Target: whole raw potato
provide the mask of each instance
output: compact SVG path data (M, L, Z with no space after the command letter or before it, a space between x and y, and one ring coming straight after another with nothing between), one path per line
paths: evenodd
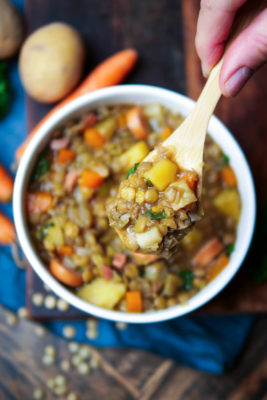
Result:
M20 76L24 87L28 94L39 102L48 103L52 103L61 99L69 93L81 78L84 59L84 48L82 40L78 32L68 25L63 23L52 23L37 30L27 38L22 47L19 59L19 66Z
M18 50L23 39L24 32L22 19L20 15L17 11L13 4L6 0L0 0L0 59L3 59L11 57L16 54Z

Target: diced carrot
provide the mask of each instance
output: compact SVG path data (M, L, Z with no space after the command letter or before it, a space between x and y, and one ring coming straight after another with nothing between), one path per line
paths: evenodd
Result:
M163 141L167 139L172 133L173 131L171 127L167 125L166 125L162 132L161 133L161 140Z
M126 118L125 114L120 114L118 118L118 126L121 127L125 127L127 125Z
M207 277L210 282L212 280L228 265L229 261L229 257L224 253L220 255L217 260L215 260L213 264L210 267L207 272Z
M221 170L221 175L222 179L228 186L232 187L237 185L237 179L235 174L233 170L230 166L223 166Z
M97 121L97 117L95 113L90 113L86 118L84 122L84 124L86 128L89 127L93 126Z
M92 71L88 75L75 90L59 103L38 123L24 142L16 151L16 161L20 160L28 144L40 128L46 121L50 117L60 109L71 101L85 94L101 88L111 86L120 83L131 70L136 63L138 56L137 52L133 49L125 49L118 52L101 63Z
M122 253L116 253L114 256L112 264L114 267L121 270L125 266L127 259L126 255Z
M186 181L191 190L195 191L198 179L198 177L196 173L194 172L190 173L189 173L184 176L184 178Z
M60 255L67 256L72 255L74 250L73 249L71 246L65 245L60 246L57 250L57 251Z
M133 254L132 252L132 257L133 257L137 265L146 265L150 263L159 259L159 256L152 254L146 254L138 253L134 252Z
M36 192L32 193L28 193L27 198L27 210L29 214L37 214L45 212L49 210L52 206L53 199L51 194L46 192Z
M83 282L82 275L79 274L73 270L70 269L66 267L62 264L56 259L52 259L51 258L49 267L50 271L55 278L61 282L67 285L72 287L76 287L81 286Z
M129 129L137 139L147 139L149 134L149 129L148 122L146 118L143 113L143 110L141 106L136 106L127 111L127 112L125 116L126 118L126 122Z
M63 163L71 161L75 158L76 154L73 150L67 148L63 148L59 150L57 157L57 162L59 163Z
M0 244L6 245L11 243L14 242L16 237L15 230L14 226L12 222L8 217L1 213L0 214Z
M105 143L105 139L100 133L97 129L93 128L87 128L84 133L84 136L86 143L95 149L97 149L102 148Z
M204 266L208 264L222 251L223 247L223 243L216 237L215 237L204 244L196 254L192 260L192 263L198 266Z
M126 292L126 306L127 312L133 312L138 313L143 311L143 302L141 294L139 291L130 291Z
M80 181L80 186L85 187L91 188L93 189L97 188L101 185L104 180L104 179L101 175L96 172L92 170L83 170Z
M71 192L78 180L78 172L74 170L67 172L64 182L64 188L69 192Z
M112 280L113 276L113 272L111 268L109 266L103 265L102 266L102 270L104 279L108 280Z
M10 200L12 196L13 188L13 180L8 174L3 167L3 166L0 165L0 201L2 202L6 202Z

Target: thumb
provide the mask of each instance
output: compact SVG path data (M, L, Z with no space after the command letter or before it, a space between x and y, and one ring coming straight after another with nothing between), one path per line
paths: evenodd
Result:
M224 95L228 97L235 96L241 89L256 69L257 70L267 59L267 8L259 14L245 30L241 32L239 36L234 41L230 46L226 53L220 76L220 87Z

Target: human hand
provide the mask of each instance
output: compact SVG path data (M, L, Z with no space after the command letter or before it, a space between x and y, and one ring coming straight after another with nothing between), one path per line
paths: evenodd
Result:
M220 75L220 87L223 94L228 97L235 96L240 90L255 71L267 61L267 8L265 8L237 37L229 47L226 53ZM207 77L211 69L219 60L223 54L225 42L229 34L236 12L247 0L201 0L201 7L198 19L196 39L195 38L196 50L201 60L203 75Z

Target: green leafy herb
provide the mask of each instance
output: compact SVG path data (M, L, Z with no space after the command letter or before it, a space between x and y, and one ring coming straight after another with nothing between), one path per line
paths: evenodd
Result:
M43 239L47 236L48 232L48 228L53 227L54 225L54 223L52 222L48 223L47 223L43 225L40 231L40 238Z
M145 181L147 186L149 187L153 187L154 186L153 183L149 180L147 180Z
M230 160L229 156L225 154L223 154L221 164L223 166L228 165Z
M253 278L256 283L261 283L267 280L267 255L265 255L264 257L263 255L261 262L259 266L254 272Z
M235 245L233 244L231 244L227 246L225 250L227 255L229 256L235 249Z
M135 163L133 167L132 168L128 170L128 172L126 176L126 178L127 180L129 176L136 171L137 168L140 163Z
M34 174L34 180L38 180L42 174L43 174L49 171L50 169L50 165L47 159L44 155L41 155L37 164L36 170Z
M0 61L0 119L3 119L6 115L8 111L11 98L11 91L8 76L8 66L6 62L2 61Z
M184 269L179 272L179 274L183 281L183 289L187 291L193 288L193 283L194 273L192 271Z
M154 212L154 213L147 211L144 213L147 215L152 219L150 220L156 220L164 218L167 218L167 216L164 210L160 212Z

